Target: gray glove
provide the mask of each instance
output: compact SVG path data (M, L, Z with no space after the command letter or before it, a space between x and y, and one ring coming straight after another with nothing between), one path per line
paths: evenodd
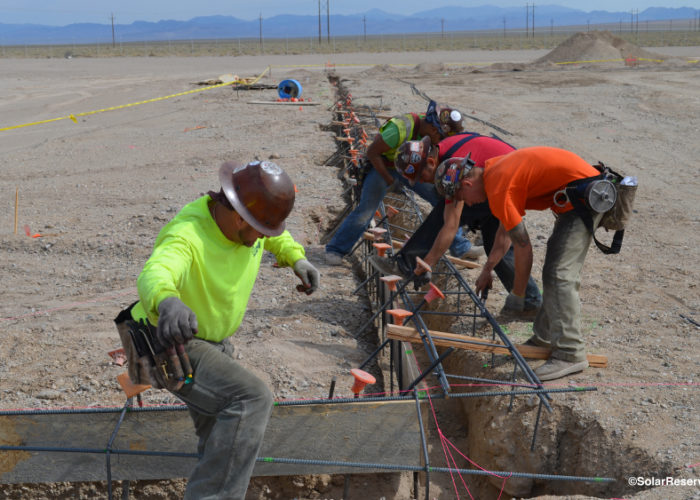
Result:
M430 282L432 278L432 274L429 270L420 275L416 275L414 279L414 289L417 291L425 285Z
M305 259L300 259L292 266L295 273L301 280L303 285L298 286L297 289L304 292L309 295L318 289L320 280L320 273L310 262Z
M198 325L196 316L177 296L171 296L162 300L158 307L159 316L157 328L157 337L164 347L168 347L177 344L183 344L193 338L198 329Z
M394 179L393 183L389 185L387 189L387 193L402 193L403 191L403 186L400 180L398 179Z
M506 311L522 312L524 309L525 298L514 294L511 292L507 297L503 309Z

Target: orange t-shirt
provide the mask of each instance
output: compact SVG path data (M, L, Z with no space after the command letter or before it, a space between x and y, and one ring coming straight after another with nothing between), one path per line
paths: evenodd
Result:
M527 209L542 210L550 208L557 213L562 213L572 209L570 203L561 208L554 205L554 193L575 180L600 175L598 170L574 153L561 149L549 147L531 147L514 151L508 154L486 160L483 176L484 186L490 209L508 231L519 225Z

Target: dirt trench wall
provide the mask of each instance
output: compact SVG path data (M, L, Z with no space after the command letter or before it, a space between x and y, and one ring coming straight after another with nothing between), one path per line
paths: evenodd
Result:
M606 428L592 415L585 414L580 404L585 404L585 398L596 398L596 392L575 393L553 393L551 404L553 412L542 409L534 450L530 451L539 402L537 396L520 396L515 398L513 408L509 411L509 397L466 398L461 400L462 417L466 420L467 435L464 443L469 457L483 467L492 470L589 477L626 478L633 475L665 477L672 474L672 464L665 462L659 462L612 431ZM505 492L515 497L526 497L546 494L559 495L581 494L603 498L628 496L639 492L638 488L632 489L622 480L609 483L598 483L554 480L549 481L520 478L506 480ZM505 379L512 368L512 363L493 369L482 369L484 356L458 350L442 363L447 373L487 378ZM503 479L495 477L479 477L476 482L485 489L502 488Z

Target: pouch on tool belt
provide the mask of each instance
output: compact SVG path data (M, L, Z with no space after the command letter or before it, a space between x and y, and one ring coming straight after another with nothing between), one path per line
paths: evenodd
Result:
M617 198L613 207L604 214L598 226L606 229L615 231L624 230L628 221L632 214L635 196L637 188L637 181L636 177L624 177L617 186Z
M127 368L129 377L134 384L149 384L157 389L179 390L184 384L184 379L179 362L174 363L170 360L165 348L158 342L155 333L156 328L146 320L134 321L131 316L131 310L135 303L120 312L115 321L117 328L127 359Z
M358 186L361 187L368 173L374 168L370 162L366 159L362 159L357 167L357 172L356 179L357 177Z
M602 174L598 176L576 180L554 194L554 203L560 207L564 197L564 203L570 202L590 232L597 247L605 254L615 254L620 253L625 227L633 211L633 205L637 187L637 178L622 175L600 162L593 166ZM615 231L610 247L602 243L595 237L595 230L598 226ZM593 226L591 212L604 213L595 229Z
M601 176L615 187L616 196L613 206L605 211L597 227L602 227L608 230L620 231L625 229L627 223L633 212L634 200L637 188L637 178L623 175L611 169L601 162L593 166L601 172Z

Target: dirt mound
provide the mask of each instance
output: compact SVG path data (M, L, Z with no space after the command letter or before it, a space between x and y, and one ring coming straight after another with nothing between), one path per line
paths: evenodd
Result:
M487 67L491 70L498 71L523 71L527 65L520 63L506 63L500 62L498 63L494 63Z
M289 71L284 74L285 78L289 78L296 79L299 81L304 78L308 78L313 77L316 79L320 79L323 77L319 73L314 71L310 71L306 69L295 68L295 69Z
M561 44L546 55L534 62L537 63L555 63L579 61L599 61L634 58L665 60L666 56L647 51L614 35L608 31L595 31L586 33L580 32L575 34Z
M440 63L421 63L415 66L414 71L418 73L429 74L441 74L445 73L448 69L444 64Z
M397 72L394 68L388 64L380 64L372 67L366 70L360 74L368 76L374 75L378 75Z

